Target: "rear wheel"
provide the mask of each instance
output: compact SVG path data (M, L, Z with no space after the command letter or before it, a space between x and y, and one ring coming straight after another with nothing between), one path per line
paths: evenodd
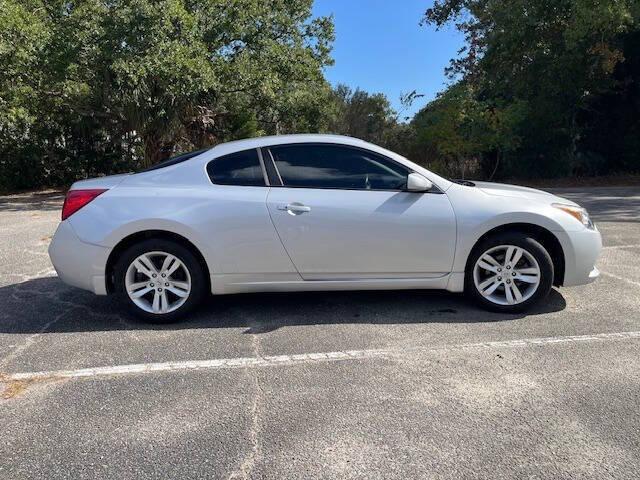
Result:
M508 313L524 311L545 298L551 289L554 275L553 263L549 254L540 243L525 234L516 233L494 235L483 241L473 249L468 262L465 277L465 291L478 303L489 310Z
M199 304L205 294L206 284L202 267L193 254L180 244L166 240L157 240L149 239L133 246L124 252L115 267L115 280L119 291L123 293L130 311L136 316L153 323L171 323L182 318Z

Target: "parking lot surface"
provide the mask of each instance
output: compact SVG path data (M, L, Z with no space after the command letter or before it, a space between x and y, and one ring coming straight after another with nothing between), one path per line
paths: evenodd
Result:
M553 290L547 304L525 315L499 315L478 310L460 295L423 291L302 293L242 295L213 298L184 324L152 327L129 318L114 297L101 297L64 285L53 272L46 249L59 220L62 195L49 193L0 197L0 417L0 478L452 478L637 478L640 470L640 188L580 188L555 192L588 207L604 237L600 280L588 286Z

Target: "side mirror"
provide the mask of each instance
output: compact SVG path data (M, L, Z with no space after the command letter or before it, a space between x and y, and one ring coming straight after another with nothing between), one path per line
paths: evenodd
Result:
M408 175L407 182L407 190L413 192L425 192L433 188L433 183L420 174L416 173L412 173Z

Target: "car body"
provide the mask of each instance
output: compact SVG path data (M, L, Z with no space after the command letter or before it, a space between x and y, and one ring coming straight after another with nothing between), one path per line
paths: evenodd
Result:
M461 293L470 274L469 260L474 248L490 236L513 232L532 238L545 249L553 264L552 283L568 287L592 282L599 274L595 264L601 248L601 235L577 204L551 194L529 188L481 182L469 184L450 181L390 151L357 139L331 135L291 135L259 138L229 142L144 172L85 180L74 183L69 192L100 192L60 224L49 248L50 258L61 279L71 285L103 295L119 290L114 272L120 255L138 241L159 238L181 244L197 258L205 277L206 289L215 295L247 292L372 289L441 289ZM407 177L421 184L409 191ZM343 172L341 165L350 165L351 170Z

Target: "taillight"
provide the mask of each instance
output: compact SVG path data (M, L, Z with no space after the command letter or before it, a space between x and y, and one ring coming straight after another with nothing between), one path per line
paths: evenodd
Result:
M66 195L62 210L62 219L63 221L96 198L98 196L108 190L106 189L87 189L83 190L70 190Z

